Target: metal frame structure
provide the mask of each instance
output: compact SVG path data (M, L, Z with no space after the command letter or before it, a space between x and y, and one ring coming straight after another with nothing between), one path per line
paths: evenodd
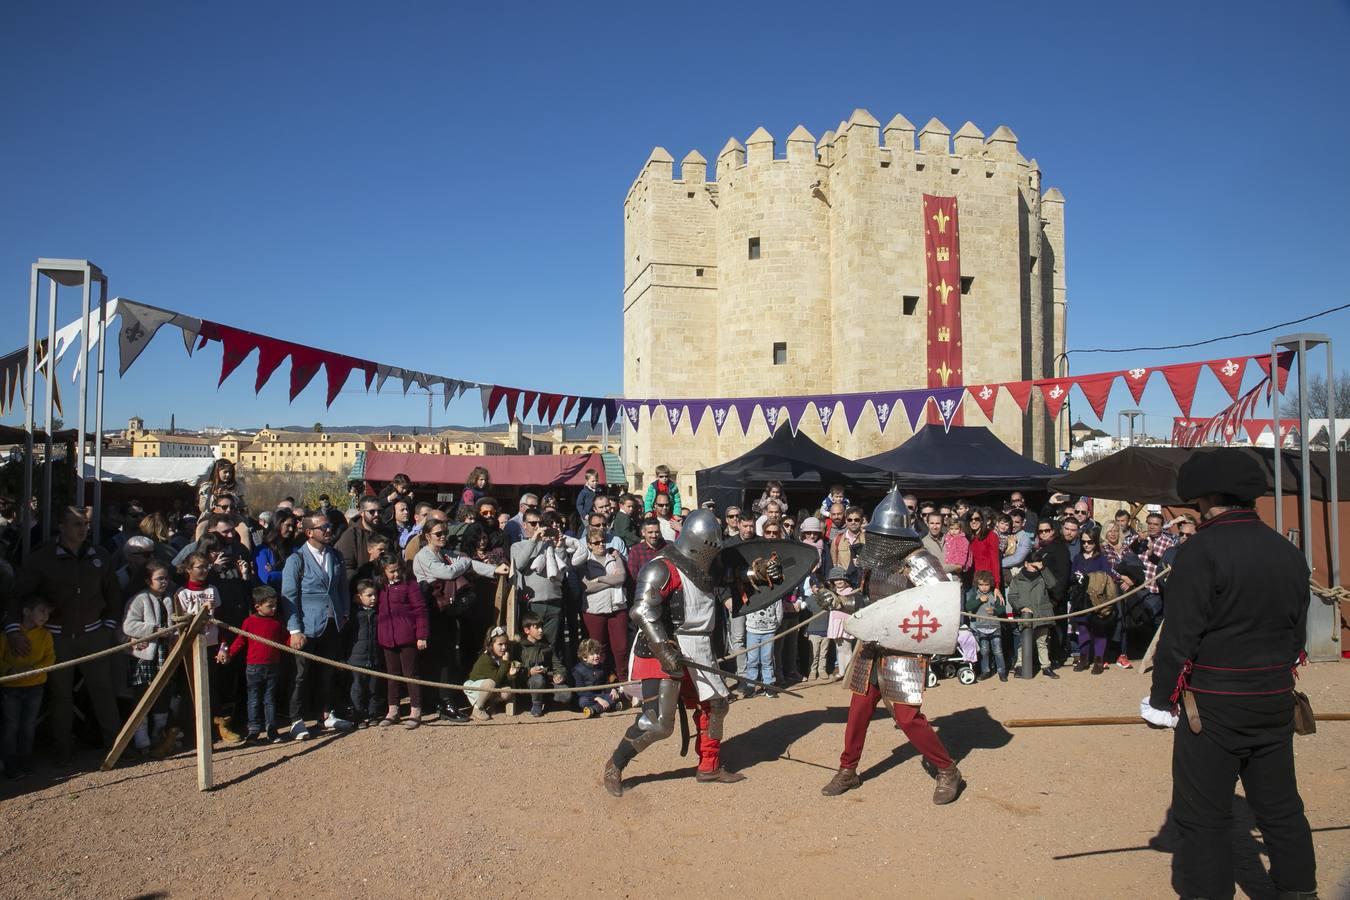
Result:
M1300 455L1299 511L1300 543L1310 570L1313 564L1311 477L1307 366L1308 351L1319 346L1326 347L1329 449L1328 455L1329 553L1329 587L1340 584L1338 467L1334 397L1335 380L1331 339L1325 334L1297 333L1277 338L1271 343L1271 406L1274 417L1274 510L1276 530L1284 534L1282 467L1283 445L1280 426L1280 394L1278 358L1281 351L1293 350L1298 368L1298 392ZM1306 649L1309 659L1316 661L1341 659L1339 604L1322 602L1320 598L1310 594Z
M108 285L107 277L100 267L86 260L41 258L31 266L28 340L27 345L25 407L25 453L23 475L23 497L20 503L22 554L26 558L31 548L33 479L37 357L39 350L37 331L40 280L45 277L49 283L47 327L47 361L44 367L45 388L45 450L42 493L39 506L43 540L51 538L53 523L52 470L55 389L57 373L55 364L58 296L58 287L80 287L82 296L80 342L81 362L78 379L79 386L77 435L72 483L71 505L84 505L85 482L84 469L86 435L92 290L95 283L99 284L98 323L100 341L98 345L95 398L95 458L93 508L90 532L96 536L100 525L101 498L103 407L104 395Z
M1146 430L1146 420L1144 411L1139 409L1123 409L1118 411L1117 420L1117 439L1120 440L1122 436L1121 431L1121 419L1124 418L1128 421L1128 446L1133 447L1135 444L1135 419L1138 418L1142 420L1143 424L1143 429Z

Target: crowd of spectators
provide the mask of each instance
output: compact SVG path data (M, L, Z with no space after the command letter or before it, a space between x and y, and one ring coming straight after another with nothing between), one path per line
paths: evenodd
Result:
M175 638L153 635L202 607L245 634L210 628L212 714L218 738L224 742L306 740L318 732L492 718L511 687L539 689L525 701L531 716L565 708L593 717L630 706L627 694L611 686L627 679L634 627L627 616L638 571L677 536L688 509L664 466L643 495L605 492L595 471L570 501L555 493L523 493L514 510L500 508L485 470L476 469L454 503L419 500L406 476L397 477L377 493L352 493L344 511L327 500L308 510L288 498L271 509L251 511L231 466L213 466L193 514L146 513L136 501L105 512L103 534L90 535L87 509L55 509L55 537L18 564L15 504L0 502L0 585L7 635L0 643L0 674L16 674L134 640L128 651L0 687L4 764L11 777L27 772L40 710L47 710L50 758L64 763L77 740L106 747L122 725L123 714L155 678ZM1087 609L1142 583L1148 587L1121 605L1076 620L1034 627L1036 661L1043 676L1057 679L1060 666L1101 674L1111 664L1128 669L1162 618L1164 580L1157 577L1196 525L1149 511L1141 524L1128 509L1105 514L1105 530L1094 519L1091 501L1056 495L1033 512L1016 490L1005 498L906 499L924 548L963 586L965 611L1004 621L972 620L970 628L979 648L979 678L1021 676L1019 617ZM797 540L815 549L817 563L799 587L770 608L739 617L726 597L719 653L736 652L735 671L771 687L842 678L853 647L835 612L783 637L812 614L811 594L826 585L842 595L859 591L858 553L866 541L868 510L834 486L819 502L792 508L783 484L774 482L752 504L718 509L728 542ZM128 749L131 756L167 756L191 741L188 685L181 675L156 703ZM518 635L503 629L497 580L511 577L521 618ZM469 690L425 689L363 674L378 671L469 686ZM281 652L264 639L357 668L356 674ZM740 697L776 696L775 690L746 688ZM76 680L85 714L76 717Z

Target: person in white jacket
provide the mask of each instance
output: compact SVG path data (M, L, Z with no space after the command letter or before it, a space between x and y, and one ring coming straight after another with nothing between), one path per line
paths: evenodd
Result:
M160 670L175 639L173 634L149 640L150 635L171 625L174 612L173 584L168 566L158 561L151 561L145 568L145 588L129 601L122 624L123 635L138 642L131 647L135 662L129 678L130 685L139 689L138 696L143 694ZM172 753L179 731L178 727L167 725L174 687L172 681L155 701L148 716L139 725L133 737L134 748L141 753L148 752L156 758L162 758ZM152 748L150 730L146 722L152 724L157 737Z
M608 544L604 529L592 528L587 531L585 544L578 541L570 561L580 576L585 595L585 608L582 614L588 636L606 646L613 661L613 670L621 682L628 679L628 632L629 624L625 586L627 574L623 558L616 549Z

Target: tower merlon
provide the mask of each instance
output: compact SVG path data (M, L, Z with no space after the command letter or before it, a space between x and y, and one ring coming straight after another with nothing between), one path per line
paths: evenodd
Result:
M1065 201L1064 194L1056 187L1052 187L1045 191L1042 197L1042 203L1051 203L1063 205Z
M787 159L791 162L807 162L814 163L816 159L816 138L800 123L789 135L787 139Z
M999 125L987 139L985 151L988 158L998 161L1017 162L1019 158L1017 150L1018 139L1015 133L1005 125Z
M774 154L774 137L761 125L750 136L745 143L748 149L748 163L752 165L772 162Z
M836 137L835 131L831 130L827 130L821 137L817 145L818 156L821 163L827 165L832 164L834 157L834 144Z
M966 121L953 137L953 151L956 156L963 157L979 156L983 153L985 134L972 122Z
M880 123L865 109L859 108L854 110L849 119L847 129L851 144L856 147L867 146L875 147L879 145L880 133Z
M707 161L696 149L690 151L683 159L681 163L681 180L689 184L706 182Z
M915 147L915 126L902 115L897 113L887 124L884 129L885 146L894 150L907 151L912 152Z
M669 180L673 180L673 156L663 147L655 146L649 155L644 167L644 173L651 173L653 178L659 177Z
M716 166L716 176L718 181L722 181L724 174L746 165L746 149L736 138L731 137L718 154Z
M950 154L950 129L935 117L930 119L919 133L919 148L921 152L945 156Z

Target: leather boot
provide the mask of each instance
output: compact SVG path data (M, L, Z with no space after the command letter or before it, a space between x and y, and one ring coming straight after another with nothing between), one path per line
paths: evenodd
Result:
M229 716L215 716L213 721L218 731L220 740L227 743L239 743L243 741L244 737L233 730L229 725Z
M861 781L857 774L856 769L840 767L827 785L821 789L821 793L826 796L837 796L851 789L860 787Z
M939 769L937 773L937 782L933 797L934 804L941 805L951 803L957 798L963 783L959 769L953 765L945 769Z
M709 772L699 771L696 776L696 781L700 783L737 783L746 780L747 776L739 773L729 771L719 766L718 768Z
M1072 670L1075 672L1080 672L1089 668L1090 663L1088 659L1080 655L1075 661Z
M164 759L173 753L176 747L176 740L180 732L178 726L168 725L163 728L160 734L150 749L150 755L156 759Z
M605 763L603 775L603 783L608 793L615 797L622 797L623 793L622 776L622 771L611 759Z

